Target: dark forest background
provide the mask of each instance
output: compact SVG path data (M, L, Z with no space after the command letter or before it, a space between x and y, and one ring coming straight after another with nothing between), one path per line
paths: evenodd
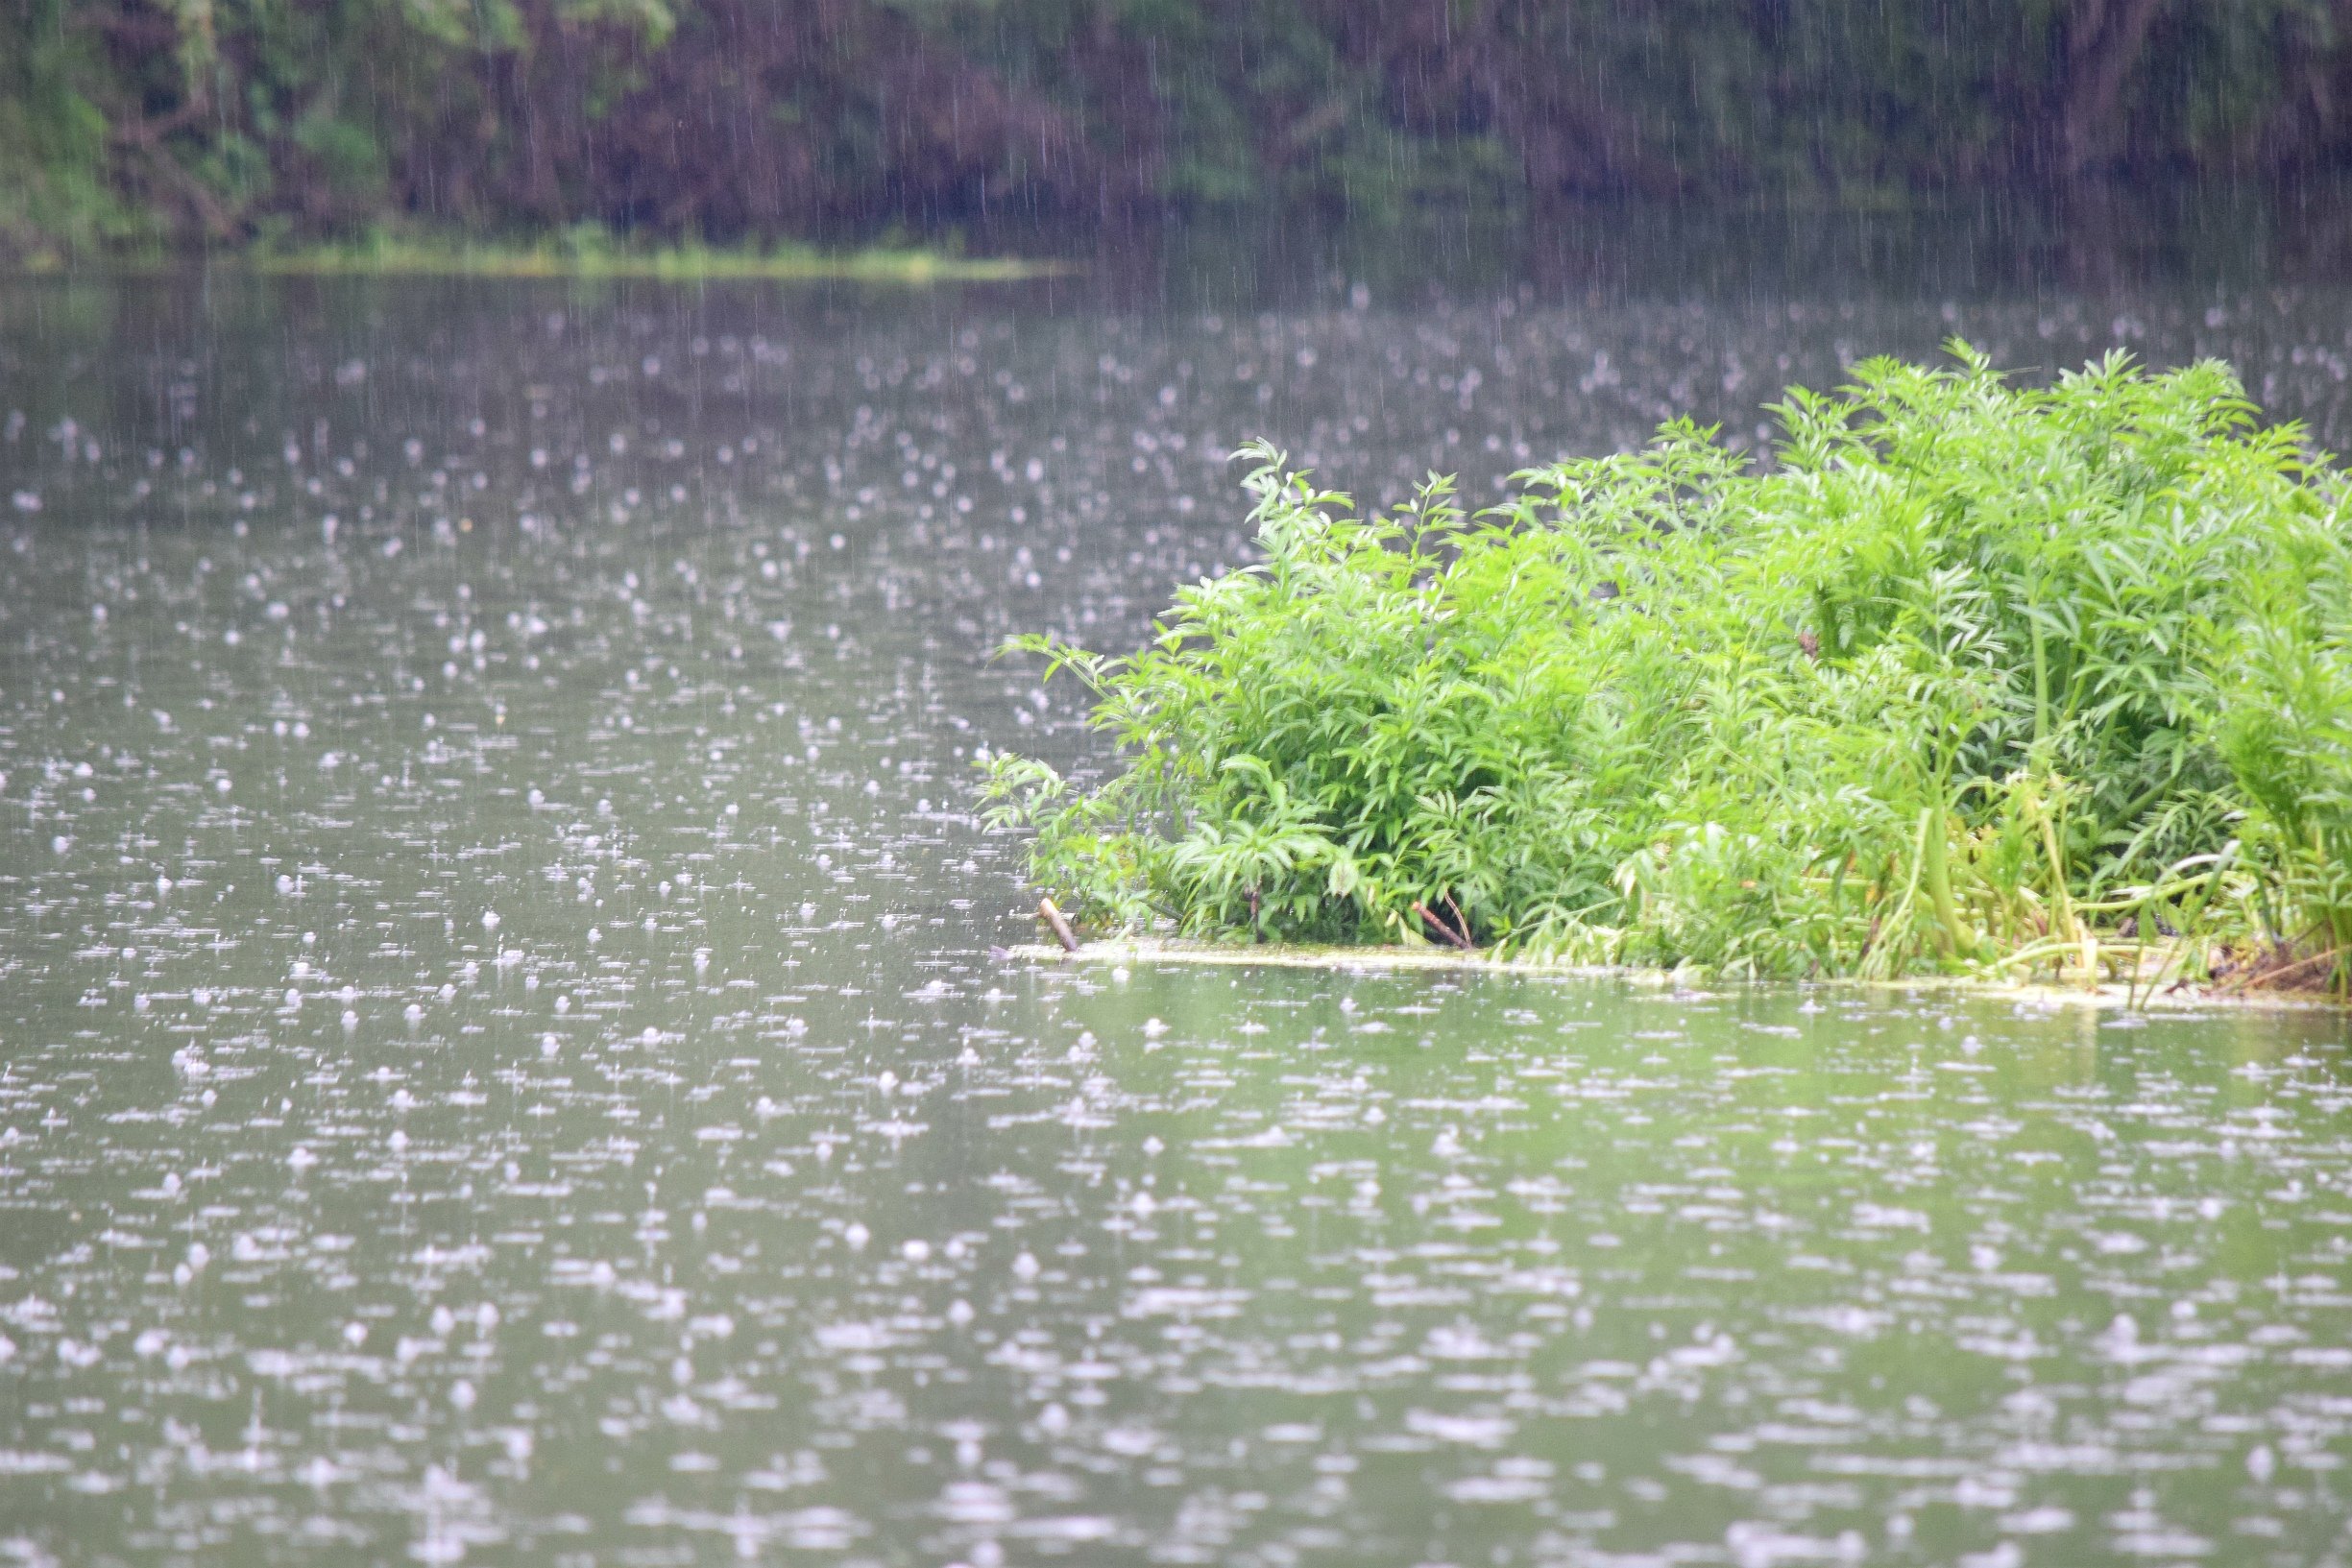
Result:
M1788 199L1894 206L1991 188L2300 177L2352 165L2352 0L0 0L0 252L171 245L354 233L387 224L518 234L581 224L709 240L985 234L1003 225L1103 224L1220 208L1301 208L1363 219L1447 204L1514 210L1591 199Z

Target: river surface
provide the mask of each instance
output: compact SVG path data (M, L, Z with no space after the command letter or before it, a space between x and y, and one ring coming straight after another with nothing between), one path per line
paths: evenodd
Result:
M2352 293L2321 287L2047 289L1952 299L1781 284L1708 295L1526 287L1391 299L1340 276L1269 307L1107 301L1075 283L914 293L437 283L14 280L0 300L0 1561L208 1563L1479 1565L2345 1563L2352 1541L2352 1063L2333 1014L2155 1015L1792 987L1688 994L1582 979L1028 963L1017 847L980 832L967 795L977 747L1103 760L1068 697L990 650L1021 628L1129 644L1177 584L1248 559L1226 452L1261 433L1370 500L1441 468L1480 501L1522 463L1623 445L1687 410L1750 444L1781 385L1966 332L2009 366L2226 353L2271 408L2344 444Z

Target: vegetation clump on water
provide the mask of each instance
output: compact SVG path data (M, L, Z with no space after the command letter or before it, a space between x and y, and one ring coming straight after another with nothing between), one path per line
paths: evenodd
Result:
M1395 515L1364 517L1263 445L1249 448L1261 563L1184 590L1141 651L1113 659L1037 636L1014 642L1085 683L1122 765L1091 788L1015 755L985 760L989 822L1032 832L1032 877L1089 928L1225 939L1443 943L1575 961L1704 968L1731 977L2115 974L2150 986L2183 978L2345 990L2352 974L2352 564L2342 474L2291 425L2265 427L2229 369L2210 362L2152 374L2116 354L2040 390L2009 385L1963 343L1949 370L1872 360L1834 395L1790 389L1769 463L1754 467L1686 422L1666 425L1646 450L1524 470L1504 505L1467 516L1435 476Z
M1069 269L1058 263L1012 257L973 257L943 250L909 246L830 250L793 243L715 245L696 243L636 245L598 225L581 224L551 237L507 242L381 229L347 243L255 248L230 257L251 271L279 276L458 277L530 278L645 278L675 281L822 279L887 283L1013 280L1056 275Z
M1075 270L1064 262L1011 256L971 256L955 250L901 244L830 250L792 242L725 244L647 242L590 222L552 233L496 240L433 229L381 226L357 238L303 244L279 237L204 253L206 264L276 277L467 277L531 279L644 279L687 283L731 280L826 280L885 285L1008 281L1061 276ZM104 264L127 272L176 270L189 259L186 254L152 247L115 256ZM34 257L23 269L34 273L64 270L64 257Z

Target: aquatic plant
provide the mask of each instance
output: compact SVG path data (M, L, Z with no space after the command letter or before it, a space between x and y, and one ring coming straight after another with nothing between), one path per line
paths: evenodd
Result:
M2225 963L2236 977L2344 985L2352 971L2352 583L2340 472L2291 425L2263 425L2229 369L2214 362L2153 374L2117 354L2039 389L2012 385L1958 342L1950 369L1872 360L1836 393L1787 392L1769 462L1752 467L1688 422L1666 425L1646 450L1524 470L1504 505L1467 516L1439 477L1394 516L1364 516L1263 445L1246 448L1261 562L1182 591L1144 649L1112 658L1040 637L1014 643L1084 683L1121 765L1100 787L1079 788L1037 760L991 757L983 790L994 826L1031 831L1034 880L1089 926L1221 937L1427 941L1760 976L2110 968L2150 982Z
M669 245L636 243L598 225L581 223L549 239L506 243L412 230L376 229L358 242L253 249L230 254L230 262L256 272L281 276L467 277L523 278L650 278L676 281L829 279L879 283L914 283L1007 280L1058 275L1071 269L1059 263L1012 257L972 257L935 249L869 247L833 251L794 244L715 246L694 243Z

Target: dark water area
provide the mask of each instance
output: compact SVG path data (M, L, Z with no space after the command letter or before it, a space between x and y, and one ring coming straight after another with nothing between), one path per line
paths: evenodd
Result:
M1724 280L1629 246L1609 269L1460 280L1326 252L960 290L49 278L0 283L0 1538L11 1561L1621 1564L2330 1562L2352 1513L2352 1064L2335 1013L2123 1015L2005 1001L1781 987L1695 994L1564 978L1031 964L995 951L1031 937L1015 845L979 832L966 789L981 746L1103 762L1068 692L990 653L1014 629L1130 644L1177 585L1249 559L1226 452L1260 434L1370 502L1437 468L1482 502L1521 464L1625 446L1685 411L1756 446L1765 401L1872 352L1924 356L1955 331L2033 374L2122 347L2161 365L2223 354L2270 411L2344 446L2352 288L2291 269L2146 267L1921 287L1798 260Z
M1538 211L1434 206L1381 223L1337 224L1273 209L1079 229L1006 216L966 231L965 241L982 253L1066 258L1084 269L1083 297L1109 308L1315 308L1344 302L1358 284L1390 309L1503 297L1600 308L1643 300L1758 305L1790 299L1850 302L1879 296L1915 304L2113 294L2211 293L2334 284L2352 277L2352 179L2316 175L2265 182L2078 186L2052 193L2000 187L1867 208L1783 198L1717 205L1569 204Z

